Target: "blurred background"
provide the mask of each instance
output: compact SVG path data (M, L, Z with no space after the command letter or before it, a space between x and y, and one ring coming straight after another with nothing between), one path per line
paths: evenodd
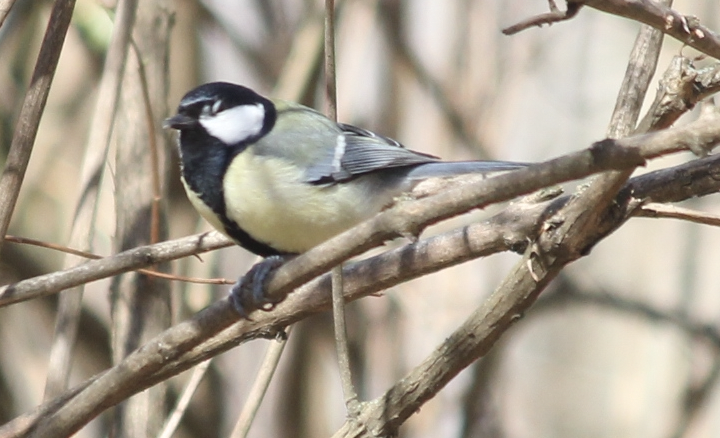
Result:
M717 346L673 323L625 308L624 299L716 329L720 310L719 230L678 221L636 218L594 248L592 254L569 267L531 311L503 337L490 354L458 376L400 430L402 437L703 437L720 435L720 355ZM508 37L500 29L547 10L544 0L339 0L337 7L337 80L339 119L397 139L410 148L450 159L491 158L532 162L545 160L583 148L604 137L639 24L586 8L570 21ZM210 229L188 204L180 184L173 135L161 133L161 120L172 112L185 92L203 82L222 80L244 84L264 94L299 101L323 110L323 2L316 0L265 1L261 0L142 0L141 8L158 8L170 17L169 52L150 82L166 99L153 107L162 160L166 238L177 238ZM67 246L83 183L81 170L89 147L87 143L113 24L113 1L78 0L9 234ZM432 351L490 294L519 256L504 253L438 272L348 306L353 359L362 399L377 397ZM329 437L346 420L333 346L331 315L308 318L296 326L250 437ZM0 425L42 402L58 306L58 296L0 308ZM252 341L214 359L175 436L229 437L269 341ZM0 165L6 156L52 4L46 1L17 0L0 31ZM72 387L114 363L112 316L119 285L108 279L86 286L69 383ZM94 228L93 251L104 256L119 251L117 190L124 180L117 161L126 137L143 125L117 121L104 167ZM0 284L62 269L64 255L49 249L6 243L0 257ZM256 259L241 248L230 248L173 263L169 269L176 274L237 279ZM165 325L178 322L226 294L227 287L168 282L170 311L160 318ZM720 4L715 0L676 0L673 7L684 14L697 16L709 29L720 29ZM160 405L150 406L161 418L172 408L190 372L169 380ZM106 436L117 417L108 412L77 433L79 437ZM492 207L433 227L425 235L442 232L487 217L498 210ZM656 76L662 74L674 54L694 56L693 51L666 37ZM720 214L720 199L714 196L685 203L697 209ZM688 154L653 161L645 171L675 165L693 158ZM586 300L564 290L610 299ZM653 100L655 80L645 100ZM138 16L137 24L154 26Z

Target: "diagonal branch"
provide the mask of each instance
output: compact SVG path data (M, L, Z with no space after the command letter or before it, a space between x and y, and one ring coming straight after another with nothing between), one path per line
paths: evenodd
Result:
M18 121L0 180L0 250L3 243L31 155L39 124L47 99L51 85L74 8L75 0L56 0L53 6L36 64L26 96L19 114Z

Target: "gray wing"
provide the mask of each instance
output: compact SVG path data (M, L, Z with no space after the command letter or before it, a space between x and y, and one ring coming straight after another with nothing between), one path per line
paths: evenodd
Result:
M308 170L306 174L308 182L320 184L346 181L367 173L382 169L402 167L440 161L437 157L430 155L416 152L406 149L397 141L351 125L343 124L337 124L342 131L337 137L335 146L332 150L332 154L328 153Z

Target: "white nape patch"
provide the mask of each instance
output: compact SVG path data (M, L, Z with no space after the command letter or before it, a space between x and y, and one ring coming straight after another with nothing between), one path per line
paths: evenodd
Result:
M341 161L345 153L346 145L345 136L341 134L337 136L336 145L332 162L332 166L333 172L339 172L341 169Z
M199 122L207 131L211 135L217 138L227 144L235 144L241 142L259 134L263 127L265 116L265 110L263 105L259 103L254 105L242 105L230 108L213 115L209 114L201 114Z

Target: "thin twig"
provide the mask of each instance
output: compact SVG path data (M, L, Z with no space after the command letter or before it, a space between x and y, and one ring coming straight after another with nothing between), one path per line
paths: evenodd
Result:
M636 215L641 217L662 218L668 218L679 219L695 223L714 226L720 226L720 215L703 212L676 206L657 203L650 203L642 206Z
M324 36L325 85L325 93L326 115L332 120L337 121L337 99L336 76L335 43L335 15L334 0L325 0L325 31Z
M531 27L540 27L572 19L579 11L583 5L580 3L568 2L566 11L561 11L555 4L553 0L549 0L549 12L535 16L508 27L502 30L502 33L506 35L512 35L518 33Z
M56 0L53 6L37 60L19 116L3 171L0 177L0 251L6 234L30 158L37 133L40 119L44 110L59 58L75 5L75 0Z
M270 382L276 370L283 351L286 345L292 327L288 327L282 336L276 337L275 341L270 343L267 350L259 371L254 381L242 411L231 434L230 438L245 438L248 433L262 401L264 398Z
M639 117L642 99L646 93L656 67L663 38L662 33L647 26L642 26L636 39L612 116L607 131L608 141L624 141L632 132ZM617 195L630 177L634 168L607 171L595 177L579 196L572 198L552 220L562 220L564 225L558 228L557 233L553 232L547 235L560 235L569 242L576 240L581 241L597 233L605 215L615 208ZM548 262L548 266L564 265L564 258L573 259L564 255L557 258L555 263ZM555 251L550 247L537 249L539 253ZM646 139L654 134L645 134ZM547 275L555 273L551 269ZM583 251L588 251L590 247L586 247ZM608 229L604 232L612 232Z
M6 235L5 241L12 243L23 244L36 246L50 249L74 255L80 257L94 260L98 260L105 257L96 254L65 247L63 246L28 238ZM201 284L233 284L233 281L223 278L212 278L208 279L204 278L190 277L169 274L149 269L137 269L136 271L145 275L167 280L178 281Z
M700 23L697 17L683 15L672 9L667 1L633 0L582 0L581 3L604 12L623 17L651 26L656 29L699 51L720 60L720 35Z
M211 359L197 365L194 369L175 407L163 426L158 438L170 438L172 437L189 405L189 404L199 385L206 373L211 363Z
M342 268L341 264L331 270L331 285L333 297L333 311L335 340L338 363L343 394L347 411L349 416L356 416L359 410L360 405L357 392L354 386L351 367L345 313L345 299L343 294L344 286Z
M347 330L345 316L345 299L343 293L342 263L331 270L334 330L336 350L341 383L348 416L355 416L358 411L358 396L353 384L349 353ZM337 121L336 63L335 56L335 9L334 0L325 0L325 98L327 109L327 114L330 119Z
M103 259L89 261L80 265L60 271L42 275L8 285L0 286L0 307L23 301L53 294L66 289L148 266L233 245L227 238L216 232L210 232L148 246L137 247Z

